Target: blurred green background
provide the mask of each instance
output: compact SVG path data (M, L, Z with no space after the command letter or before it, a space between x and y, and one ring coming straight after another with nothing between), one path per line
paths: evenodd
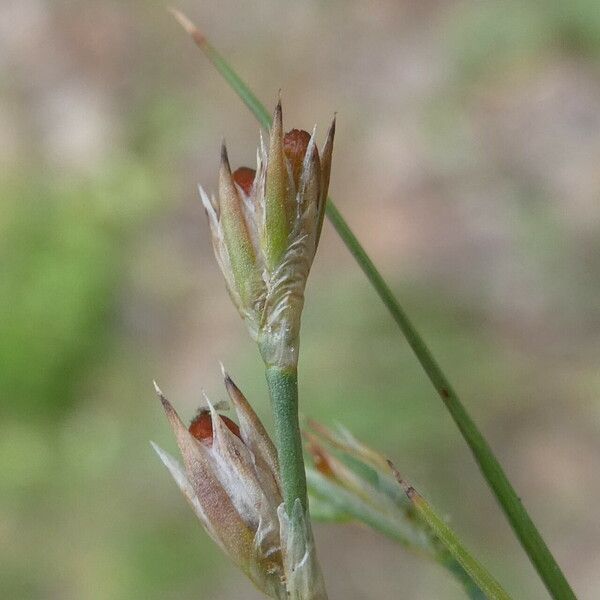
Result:
M151 388L154 377L186 417L192 415L203 390L222 398L218 359L223 361L269 424L266 392L257 353L229 300L213 257L196 183L215 189L220 140L226 136L233 164L253 164L258 131L256 122L159 3L136 0L96 2L25 0L0 4L0 597L10 600L224 599L259 597L208 540L147 442L151 439L172 450L175 446ZM282 88L286 125L324 131L334 110L339 112L331 190L333 197L395 289L489 439L581 599L591 600L600 594L600 396L600 10L596 0L383 1L185 2L179 6L198 22L270 107ZM339 421L393 458L401 471L419 487L516 598L541 599L547 597L489 493L459 435L398 331L330 226L326 227L307 293L301 360L302 412L329 424ZM446 574L360 526L318 526L318 542L331 597L352 600L386 598L459 599L462 591Z

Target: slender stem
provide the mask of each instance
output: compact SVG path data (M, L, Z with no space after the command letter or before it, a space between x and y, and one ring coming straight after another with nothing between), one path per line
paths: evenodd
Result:
M437 390L450 414L473 453L475 459L510 523L514 531L551 595L555 600L567 600L576 598L565 577L530 517L484 437L471 418L445 375L422 338L409 319L380 273L350 228L334 205L328 201L328 216L337 231L386 306L405 337L431 382Z
M293 370L286 370L276 367L267 367L266 374L275 424L276 445L278 451L279 465L286 510L290 516L296 497L300 500L305 511L307 507L307 487L298 414L298 399L297 372Z
M572 600L576 598L560 568L528 514L486 441L468 414L426 345L402 309L398 301L354 234L330 199L327 201L327 216L399 326L433 385L437 390L471 450L487 482L504 512L516 535L554 600ZM270 115L262 103L226 61L191 22L176 13L178 19L219 72L248 107L263 126L268 127L270 123Z

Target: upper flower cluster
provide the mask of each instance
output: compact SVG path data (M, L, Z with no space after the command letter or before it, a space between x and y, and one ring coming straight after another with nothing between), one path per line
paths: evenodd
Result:
M201 187L200 194L208 216L216 258L224 275L229 293L254 338L258 341L265 362L270 366L293 367L297 364L298 339L305 284L316 251L322 228L329 181L335 128L335 119L329 130L326 143L320 155L315 142L315 135L295 129L283 134L281 103L277 103L267 151L262 139L257 154L257 170L241 167L232 173L226 149L223 144L217 201L209 198Z

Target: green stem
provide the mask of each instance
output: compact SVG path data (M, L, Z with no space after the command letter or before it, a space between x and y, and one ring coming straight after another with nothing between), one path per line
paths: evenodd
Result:
M380 273L346 222L333 204L328 202L328 217L367 277L390 312L394 320L401 330L424 370L443 401L446 407L472 452L475 459L519 540L551 595L556 600L575 600L576 596L512 486L490 447L463 405L422 338L409 319Z
M298 398L297 375L296 370L267 367L266 376L271 402L275 425L276 446L278 451L279 465L286 510L290 516L296 498L300 499L305 510L307 509L307 488L302 446L302 441L298 416Z
M528 514L486 441L468 414L426 345L406 315L385 281L331 200L328 199L326 208L329 219L399 326L429 378L438 392L472 452L480 468L516 535L554 600L572 600L576 598L564 575ZM195 27L183 24L215 67L264 127L269 127L271 122L269 113L260 101L228 63Z

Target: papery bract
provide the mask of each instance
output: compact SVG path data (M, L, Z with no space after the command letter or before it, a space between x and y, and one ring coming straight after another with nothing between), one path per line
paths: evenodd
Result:
M160 398L183 458L183 465L156 445L151 444L170 472L207 532L229 557L244 571L257 587L268 596L280 600L327 600L307 516L298 500L289 518L283 504L276 450L262 423L242 393L224 371L225 385L238 422L218 413L207 398L207 409L202 409L187 429L171 404L156 385L156 390Z
M153 446L169 470L209 535L249 577L259 589L272 598L286 598L279 526L277 510L282 501L275 448L254 411L230 378L226 375L225 383L239 422L239 429L228 424L209 402L208 409L201 417L206 421L198 427L198 419L193 422L190 432L161 391L157 389L183 458L183 467L173 458L157 446ZM206 427L209 423L212 428L209 436Z
M253 338L258 341L263 358L268 366L293 367L297 364L299 330L306 280L315 255L322 228L329 181L335 128L335 120L331 125L322 154L317 151L314 134L295 129L283 135L281 104L277 104L267 150L262 140L258 151L256 172L244 166L232 173L226 149L222 148L218 198L211 200L201 187L200 194L208 216L216 258L224 275L230 296L244 319Z

